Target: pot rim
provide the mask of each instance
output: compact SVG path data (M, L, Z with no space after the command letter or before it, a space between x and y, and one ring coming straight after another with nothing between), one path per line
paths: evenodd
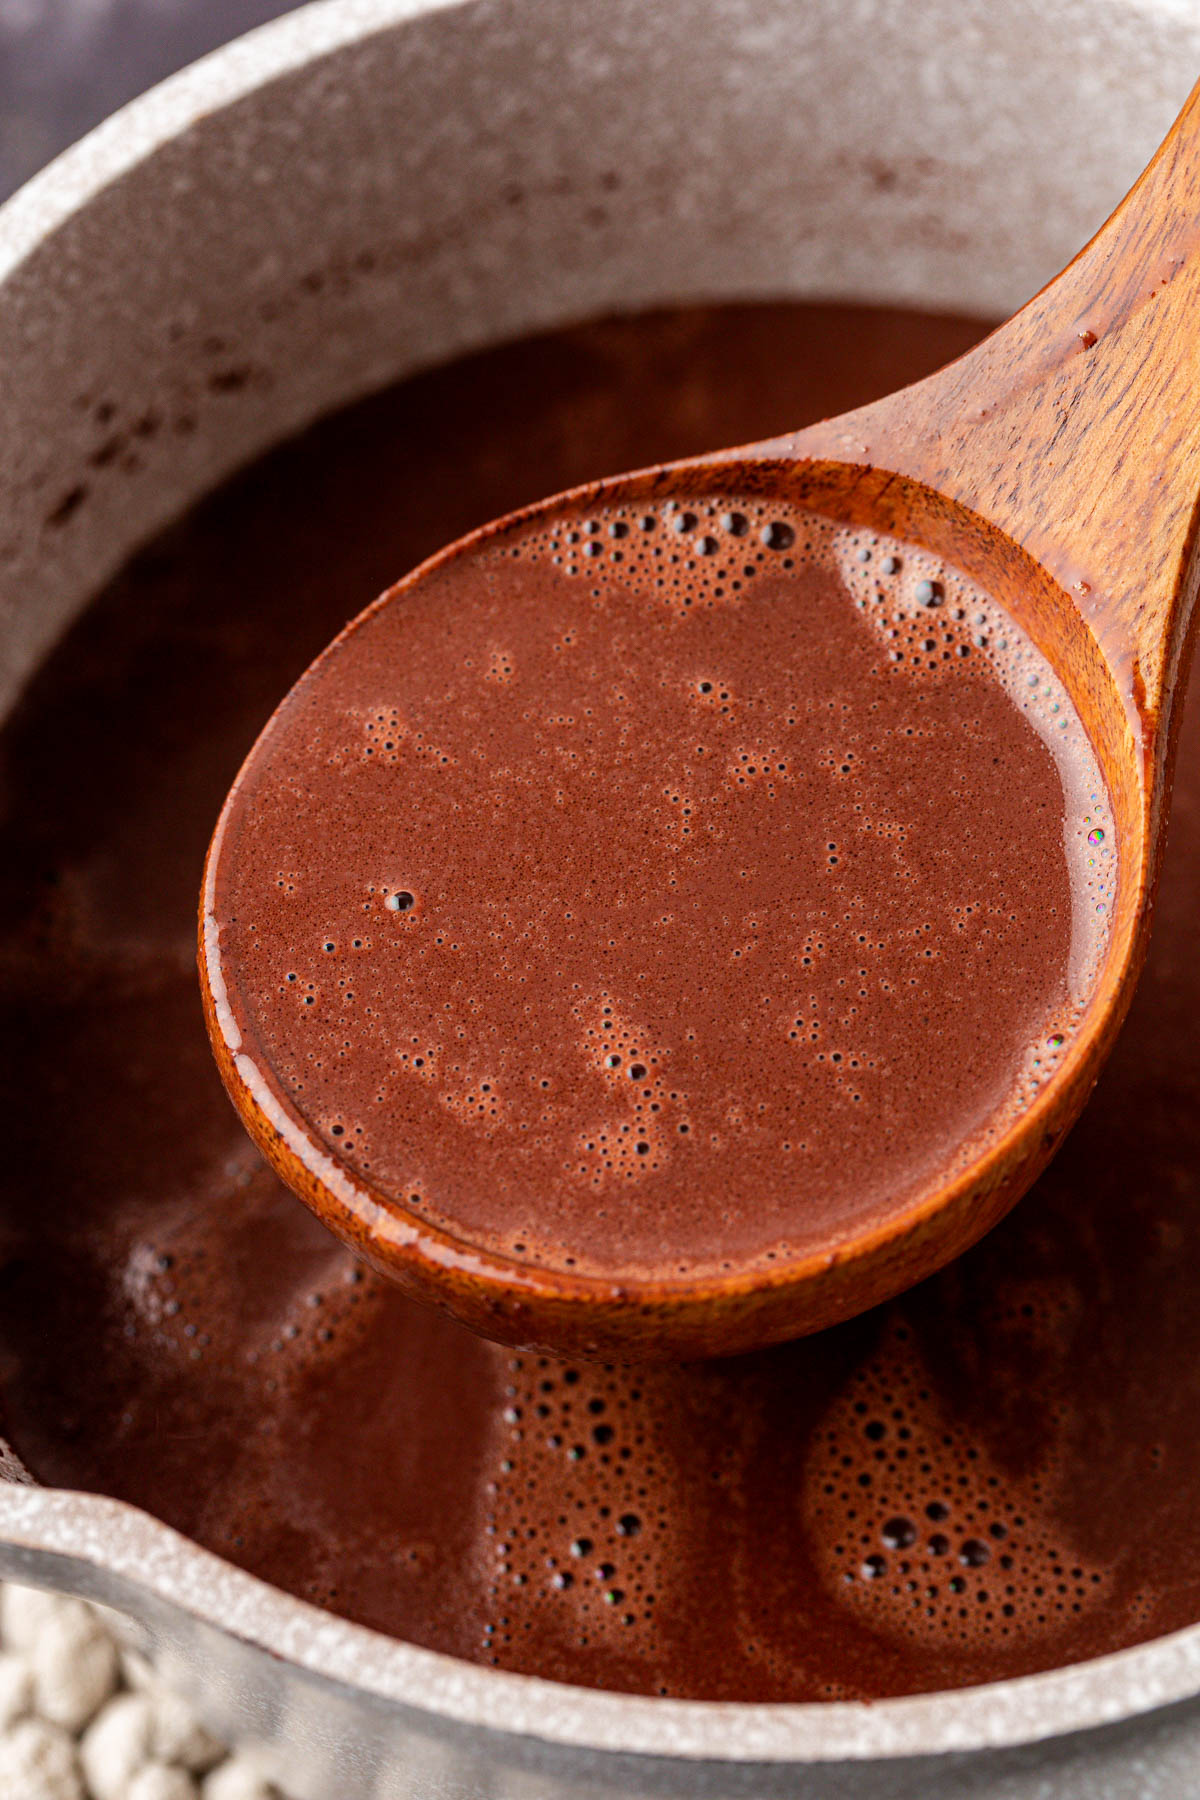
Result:
M564 1748L722 1763L821 1763L993 1750L1097 1728L1192 1697L1200 1686L1200 1626L1191 1626L1149 1643L1056 1670L958 1690L875 1701L768 1703L686 1701L608 1692L471 1664L346 1621L241 1570L129 1503L87 1493L15 1484L0 1487L0 1541L22 1557L7 1569L13 1579L37 1579L39 1556L69 1565L71 1575L56 1583L138 1617L147 1598L294 1665L307 1674L413 1710L441 1723L533 1739Z
M102 1496L0 1481L0 1543L14 1552L5 1565L14 1579L45 1579L137 1615L144 1599L172 1608L314 1675L436 1720L577 1749L723 1763L806 1763L998 1749L1107 1725L1200 1693L1200 1624L1084 1663L978 1687L869 1702L785 1703L696 1702L618 1694L487 1668L396 1640L323 1611L233 1566L133 1505ZM287 74L409 20L470 3L466 0L315 0L202 58L116 112L27 183L0 210L0 284L100 193L205 117L231 106ZM1132 10L1150 15L1171 10L1172 0L1127 0Z

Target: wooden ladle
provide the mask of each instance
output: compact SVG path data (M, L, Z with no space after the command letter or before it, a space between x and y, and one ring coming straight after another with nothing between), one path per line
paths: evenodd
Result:
M1175 730L1191 646L1200 465L1200 88L1196 89L1151 165L1102 230L1059 277L972 352L924 381L867 407L782 438L593 485L567 497L581 518L609 503L693 498L719 488L787 503L922 547L961 571L1005 608L1052 664L1084 725L1108 787L1117 838L1117 880L1104 965L1054 1078L974 1163L829 1252L704 1279L605 1281L528 1266L450 1237L396 1199L352 1178L240 1052L212 900L213 851L202 910L200 964L208 1025L222 1076L249 1130L284 1179L333 1229L411 1292L447 1307L485 1335L573 1354L676 1358L733 1353L815 1330L899 1292L957 1256L1001 1218L1041 1171L1082 1109L1124 1018L1145 953L1168 804ZM514 522L476 532L425 566L436 569Z

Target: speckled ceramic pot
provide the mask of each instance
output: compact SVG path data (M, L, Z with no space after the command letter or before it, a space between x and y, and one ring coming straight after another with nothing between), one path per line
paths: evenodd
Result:
M8 706L61 630L136 545L236 466L322 412L421 366L532 329L660 301L816 294L1007 311L1051 275L1106 214L1158 141L1200 67L1200 13L1192 0L538 0L324 0L243 39L127 108L35 180L0 213L0 705ZM718 1706L606 1695L470 1667L334 1619L235 1570L127 1504L37 1488L0 1442L0 1574L89 1595L128 1615L129 1629L219 1728L260 1739L266 1766L298 1799L556 1800L655 1795L950 1800L1191 1800L1200 1790L1200 1627L1090 1664L987 1688L868 1705ZM131 464L89 465L98 413L163 420Z

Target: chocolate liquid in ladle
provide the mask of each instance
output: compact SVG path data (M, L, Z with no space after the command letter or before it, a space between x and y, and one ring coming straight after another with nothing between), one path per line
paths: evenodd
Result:
M296 1120L295 1145L471 1247L564 1273L669 1278L772 1265L851 1239L951 1177L1019 1114L1062 1058L1104 947L1113 835L1100 775L1081 726L1044 656L976 586L920 550L732 489L651 503L644 497L512 526L375 606L306 673L253 750L223 815L206 879L204 960L241 1078Z
M7 731L0 940L10 1126L0 1216L0 1391L5 1428L40 1479L124 1496L283 1587L396 1635L500 1666L640 1692L771 1699L917 1691L1047 1667L1140 1640L1200 1617L1200 1442L1194 1428L1200 1313L1195 1303L1200 1082L1192 1041L1200 987L1191 931L1200 869L1200 708L1186 722L1155 946L1128 1025L1091 1108L1049 1173L1006 1224L953 1268L896 1304L810 1341L737 1363L630 1375L515 1358L400 1298L353 1262L262 1167L222 1095L203 1034L192 960L194 895L207 834L231 777L273 702L341 623L402 568L484 518L607 470L769 434L893 388L965 347L974 327L902 316L775 307L674 315L583 330L489 355L366 403L264 461L137 561L61 644Z

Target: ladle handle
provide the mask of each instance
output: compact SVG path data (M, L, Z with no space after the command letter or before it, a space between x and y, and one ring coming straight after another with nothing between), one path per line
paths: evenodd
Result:
M1148 167L1102 229L1057 278L978 347L931 377L887 399L772 445L782 453L860 462L917 479L982 515L1026 549L1072 595L1141 718L1147 752L1158 749L1186 642L1196 586L1197 501L1200 494L1200 83Z

